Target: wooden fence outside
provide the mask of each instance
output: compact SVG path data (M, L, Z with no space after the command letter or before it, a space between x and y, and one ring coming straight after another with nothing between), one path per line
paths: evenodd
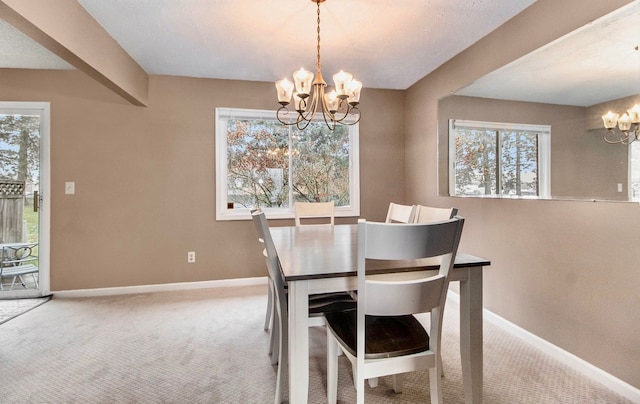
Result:
M4 243L23 242L26 235L23 232L23 220L25 189L25 181L0 180L0 243Z

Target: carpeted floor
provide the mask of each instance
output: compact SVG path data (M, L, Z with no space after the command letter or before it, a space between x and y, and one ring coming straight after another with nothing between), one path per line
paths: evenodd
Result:
M0 324L10 320L35 308L45 303L50 300L50 296L39 298L0 300Z
M266 286L245 287L90 298L55 299L0 326L0 370L0 401L11 403L273 403L275 373L267 354L268 335L262 328L266 303ZM491 324L485 322L484 367L484 403L495 403L629 403L625 399L538 351ZM464 403L457 335L457 306L452 302L445 311L445 322L443 356L445 374L443 387L445 403ZM374 389L367 387L367 403L429 403L428 372L417 372L406 376L403 394L393 394L390 378L381 378L379 386ZM325 335L322 327L311 330L310 387L310 403L325 403ZM342 357L338 396L340 404L355 402L349 363Z

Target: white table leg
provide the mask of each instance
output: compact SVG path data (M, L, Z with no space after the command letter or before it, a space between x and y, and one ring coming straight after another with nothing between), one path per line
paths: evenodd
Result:
M307 281L296 281L288 283L289 315L289 403L307 403L308 399L309 365L309 345L308 320L308 304L309 298Z
M476 404L482 403L483 375L483 335L482 312L482 268L465 269L467 273L466 280L460 280L460 333L461 355L465 401L467 404L471 403Z

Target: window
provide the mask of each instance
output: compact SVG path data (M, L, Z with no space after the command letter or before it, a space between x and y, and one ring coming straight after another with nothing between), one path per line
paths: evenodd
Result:
M359 216L359 173L358 124L338 127L333 131L328 130L323 120L313 122L302 132L294 126L285 126L278 122L273 111L216 108L216 220L234 220L247 219L250 208L260 207L272 218L294 218L294 201L335 201L336 216Z
M634 142L630 144L630 149L629 151L630 157L629 171L630 185L629 183L630 195L629 200L633 202L640 202L640 142Z
M550 194L549 188L550 158L550 126L501 123L460 120L449 120L449 187L451 196L482 196L528 198L548 198Z

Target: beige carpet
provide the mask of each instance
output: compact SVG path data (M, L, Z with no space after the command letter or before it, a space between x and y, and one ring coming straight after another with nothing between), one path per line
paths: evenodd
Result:
M266 287L245 287L93 298L55 299L0 326L0 402L8 403L273 403L275 373L266 353L268 334L262 330L266 300ZM485 321L485 403L629 403L625 399L577 373ZM443 386L445 403L463 403L457 333L457 305L449 304L445 314L444 378ZM390 378L382 378L377 389L367 388L367 403L429 403L427 372L420 372L406 376L404 393L396 394L391 390ZM323 329L311 329L310 403L325 403L325 337ZM348 363L343 359L340 370L339 403L352 403L355 399Z
M0 324L1 324L27 312L50 300L50 296L38 298L0 300Z

